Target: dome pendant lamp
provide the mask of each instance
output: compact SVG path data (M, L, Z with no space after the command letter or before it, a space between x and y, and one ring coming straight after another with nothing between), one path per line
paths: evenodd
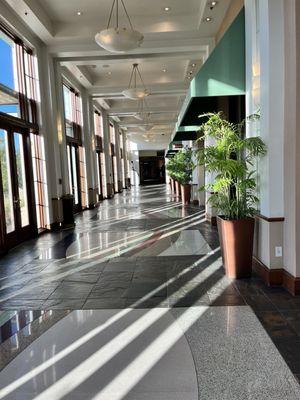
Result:
M95 35L95 39L96 43L101 47L110 52L115 53L124 53L130 50L138 48L143 43L144 38L143 34L135 30L132 25L129 15L127 11L123 0L113 0L113 2L108 22L107 29L103 30ZM129 23L129 28L119 26L119 1L120 1L124 9L127 18ZM116 27L110 27L114 11L115 9L116 21Z
M146 88L144 83L140 72L138 66L138 64L133 64L133 69L131 75L129 84L128 89L124 90L122 93L126 98L134 100L140 100L148 96L149 92ZM139 78L141 82L142 87L137 87L137 78Z

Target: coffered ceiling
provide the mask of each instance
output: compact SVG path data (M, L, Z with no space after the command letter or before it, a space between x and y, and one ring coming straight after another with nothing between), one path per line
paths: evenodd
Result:
M231 0L219 0L213 10L210 9L211 1L205 0L124 0L127 9L135 29L140 30L146 38L140 48L125 54L111 54L96 45L94 38L96 33L106 28L112 0L4 0L14 9L29 27L47 46L49 53L61 63L62 67L68 69L87 90L97 104L105 105L110 115L116 118L132 140L136 140L138 147L149 148L166 148L168 144L190 81L187 77L193 77L207 57L214 45L214 40L230 4ZM138 102L124 98L122 91L127 88L133 63L138 63L146 86L151 93L147 100L147 106L150 116L152 130L145 131L145 123L137 118ZM121 12L120 25L128 24ZM211 17L211 21L207 22L206 17ZM165 7L169 7L170 11L165 11Z

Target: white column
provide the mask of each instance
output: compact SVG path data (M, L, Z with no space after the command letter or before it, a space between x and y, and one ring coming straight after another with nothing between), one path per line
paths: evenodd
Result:
M284 188L283 166L284 162L283 152L284 146L284 26L283 17L285 0L245 0L246 34L246 108L247 116L255 112L260 108L261 119L258 123L248 123L246 133L248 137L255 136L261 136L267 146L267 155L259 160L256 165L258 180L258 191L260 216L256 219L256 234L254 248L254 254L258 261L269 269L278 269L283 268L283 256L276 252L276 248L283 249Z
M95 152L94 141L94 126L93 119L89 117L93 115L93 107L87 94L86 90L81 91L82 105L82 109L83 131L84 142L86 165L86 174L88 193L88 206L93 207L97 201L95 187L96 189L96 176L94 166L94 156Z
M58 139L60 150L61 167L62 177L62 195L70 194L71 192L69 183L68 166L67 149L66 138L66 134L64 112L63 89L63 82L61 70L61 66L56 59L54 62L54 76L56 88L57 112L57 127Z
M62 195L61 176L62 176L61 169L60 151L59 147L57 127L56 122L55 124L57 113L56 90L54 74L54 66L52 57L48 55L46 47L44 45L38 53L38 67L41 99L43 99L40 104L40 111L41 117L39 123L40 129L40 133L44 139L44 147L46 164L46 168L48 195L49 213L50 225L54 222L60 222L57 218L57 213L53 210L54 202L57 206L58 200Z
M284 134L284 56L284 24L283 20L285 0L260 0L259 5L260 47L260 56L261 110L260 133L268 148L267 156L262 159L260 163L260 206L261 214L267 217L283 217L284 213L283 192L283 156Z
M285 89L283 96L285 99L285 116L284 120L285 134L285 143L284 154L285 158L284 167L284 190L285 210L284 233L284 266L288 273L295 277L300 277L300 172L300 159L299 155L300 143L300 116L299 112L300 106L300 4L298 0L285 0L284 18L285 26L285 52L281 56L285 61Z
M103 128L103 138L104 144L103 142L104 149L106 168L106 173L107 189L107 193L108 197L111 197L113 192L112 187L113 189L113 176L111 156L110 149L110 136L109 117L105 110L102 110Z
M127 178L129 177L128 170L128 162L127 145L127 141L126 132L124 131L122 131L123 145L123 156L124 168L124 172L125 178L124 187L127 188Z
M120 153L120 133L118 124L115 122L114 121L115 137L115 145L116 157L117 165L118 187L118 191L122 191L122 183L121 185L122 179L121 158Z

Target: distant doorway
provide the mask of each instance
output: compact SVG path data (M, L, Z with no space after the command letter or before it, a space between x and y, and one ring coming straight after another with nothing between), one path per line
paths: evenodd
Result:
M143 185L162 184L166 182L165 171L165 161L164 157L152 156L154 157L140 157L139 161L140 165L140 184Z

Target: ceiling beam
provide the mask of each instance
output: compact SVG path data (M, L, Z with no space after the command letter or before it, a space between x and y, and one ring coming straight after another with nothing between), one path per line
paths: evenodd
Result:
M172 94L175 96L181 96L186 94L188 88L187 84L183 82L177 83L166 83L147 85L147 89L149 90L151 94L157 94L162 96L165 94ZM97 98L108 98L108 96L119 96L122 92L124 90L124 86L115 87L111 87L99 86L95 85L89 89L89 93L92 97ZM127 99L123 96L120 98L125 100Z
M35 34L38 37L43 41L46 42L50 40L53 40L55 33L54 25L48 15L36 0L5 0L6 2L17 14L30 28Z
M109 115L117 115L121 117L124 116L131 116L137 112L137 108L136 107L126 108L114 108L112 107L109 111ZM165 114L178 113L178 109L165 107L151 107L149 111L149 114L157 114L157 115L161 114Z

